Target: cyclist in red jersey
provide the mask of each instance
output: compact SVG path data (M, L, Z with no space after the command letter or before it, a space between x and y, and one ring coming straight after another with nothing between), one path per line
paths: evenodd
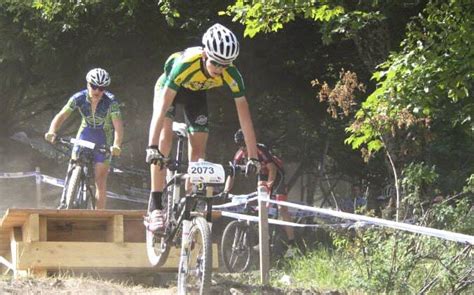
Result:
M171 150L172 142L172 123L174 118L176 103L184 106L184 112L189 134L189 161L196 161L200 158L204 159L208 136L208 120L206 90L217 87L227 86L230 90L234 99L241 128L246 136L246 143L248 150L247 173L256 173L259 169L259 163L257 157L256 139L247 100L245 96L243 79L233 62L239 54L239 43L235 35L227 28L219 24L215 24L207 30L202 39L203 47L192 47L180 52L172 54L167 60L164 67L164 72L157 81L155 88L153 113L149 133L149 145L146 151L146 162L150 164L151 182L151 191L147 216L144 223L148 230L155 232L163 230L165 219L162 202L162 196L165 183L165 173L164 164Z
M258 174L258 181L264 181L270 190L270 196L278 201L288 201L287 190L284 178L283 162L279 158L272 154L268 147L258 142L257 147L258 159L261 164L261 168ZM234 142L241 148L234 154L233 165L242 165L246 164L247 151L244 140L245 138L241 128L234 134ZM289 226L284 227L288 240L288 246L294 246L295 237L293 228ZM287 207L278 205L279 214L284 221L292 221ZM233 186L234 180L234 176L229 176L227 179L224 190L224 194L229 193Z

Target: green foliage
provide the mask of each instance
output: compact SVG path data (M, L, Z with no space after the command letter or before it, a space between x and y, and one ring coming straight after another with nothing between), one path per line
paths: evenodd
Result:
M333 260L342 265L351 266L352 275L346 276L350 279L341 283L347 289L356 289L371 293L415 293L426 287L435 294L456 292L467 287L462 277L472 266L470 258L470 250L456 243L435 238L380 228L357 229L355 233L334 233L333 238L337 251L333 253ZM464 233L471 234L474 227L474 218L470 212L470 203L465 199L452 204L443 203L436 205L423 217L428 226ZM304 270L295 268L295 273ZM311 285L311 279L304 282ZM435 282L432 287L428 282Z
M285 24L293 21L298 17L323 23L321 29L324 43L330 43L332 33L342 33L348 37L355 32L369 23L375 20L380 20L384 18L379 12L349 11L343 6L344 2L336 0L331 1L325 0L301 0L297 1L287 0L238 0L232 5L228 6L226 11L221 11L219 15L226 15L233 16L233 21L239 21L245 25L245 36L253 37L260 32L275 32L281 30Z
M435 171L435 166L429 167L423 163L411 163L403 170L402 177L402 188L404 193L404 197L402 201L407 203L408 205L418 207L424 205L424 202L430 201L431 196L427 194L427 187L435 182L439 175ZM414 214L421 213L416 211L415 211Z
M335 254L325 249L319 249L307 254L304 258L299 257L290 261L281 269L271 273L271 284L281 287L286 287L280 280L283 274L291 277L291 284L293 288L316 288L321 291L326 290L354 290L357 288L352 288L350 284L353 274L352 269L356 266L353 262L350 255L346 255L342 253Z
M392 53L388 61L381 65L379 71L372 76L378 83L378 87L368 98L356 116L356 121L348 130L351 134L347 140L355 148L360 148L362 143L367 145L383 136L391 133L395 135L396 130L409 128L417 123L422 128L431 122L441 120L451 126L462 125L466 133L472 132L474 126L471 119L474 108L474 103L470 94L474 86L472 77L474 64L474 53L468 44L474 43L474 34L472 28L474 24L473 10L469 9L471 2L466 0L455 0L446 3L435 1L427 6L424 12L417 21L410 24L406 39L401 43L402 51L398 53ZM372 145L368 151L376 152L380 146Z
M474 194L474 174L471 174L469 178L466 181L466 185L463 189L464 194L465 193L469 193Z
M452 202L452 204L443 203L441 204L437 204L433 207L431 212L425 218L430 225L434 227L462 233L470 235L474 235L474 215L470 207L472 205L467 198L463 198Z

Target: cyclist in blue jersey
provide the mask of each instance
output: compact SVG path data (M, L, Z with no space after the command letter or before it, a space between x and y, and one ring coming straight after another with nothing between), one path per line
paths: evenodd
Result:
M145 219L145 224L148 230L155 231L163 229L165 218L161 201L165 180L165 170L162 165L170 152L172 144L172 123L175 113L175 108L177 104L183 105L185 117L189 133L189 161L196 161L200 158L205 158L205 153L208 136L208 116L206 94L206 90L217 87L226 86L230 89L236 105L240 125L245 135L248 150L247 173L254 173L258 171L260 165L258 161L255 134L248 104L245 94L243 79L233 62L239 54L239 43L235 35L227 28L219 24L215 24L206 31L202 39L203 47L192 47L180 52L172 54L165 63L164 72L158 80L155 87L153 114L150 126L149 137L149 146L146 150L146 162L151 164L151 192L148 210L148 215Z
M113 94L106 90L106 87L110 85L111 80L108 72L100 68L96 68L89 71L86 76L87 88L78 92L71 96L67 103L58 114L56 114L51 123L48 131L45 135L45 139L52 143L55 141L56 133L74 110L78 110L82 117L81 125L77 134L77 138L93 142L98 145L109 145L112 156L119 156L121 152L121 147L123 136L123 125L118 101ZM95 167L96 203L97 209L105 209L106 201L106 185L109 168L109 161L103 153L95 152L94 157ZM74 147L72 154L72 159L77 158L78 147ZM65 208L65 200L61 199L60 209Z

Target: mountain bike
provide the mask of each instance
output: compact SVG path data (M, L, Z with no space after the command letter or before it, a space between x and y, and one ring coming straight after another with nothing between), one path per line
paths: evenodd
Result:
M78 146L77 159L71 159L69 163L68 170L65 179L62 199L66 200L66 209L96 209L95 189L93 189L94 177L94 151L98 151L107 155L110 154L108 147L104 145L99 146L92 142L80 139L72 138L58 138L57 141L62 144L70 148Z
M211 238L212 210L213 199L220 195L213 195L213 188L224 184L227 175L233 175L237 168L231 165L225 166L201 160L197 162L185 163L184 158L183 148L187 138L186 125L182 123L173 123L173 132L178 137L175 160L168 160L166 164L168 176L168 180L163 193L163 198L166 217L166 222L164 234L159 234L146 231L146 239L147 253L150 263L154 266L162 266L166 261L171 247L177 247L181 246L181 250L178 275L178 294L206 294L211 286L212 264L212 242ZM183 196L181 194L187 179L193 185L191 194Z
M258 222L253 222L249 220L240 220L239 219L230 222L224 229L221 241L221 258L226 269L230 272L243 272L251 270L253 266L255 266L258 259L255 259L258 253L258 243L259 239L258 232ZM274 224L269 224L270 259L274 264L283 256L287 249L287 237L282 227ZM256 203L255 206L252 201L257 196L256 192L244 195L233 195L229 194L229 198L234 202L241 205L235 207L234 212L253 216L258 215ZM277 207L271 206L268 211L269 218L276 218L278 215Z

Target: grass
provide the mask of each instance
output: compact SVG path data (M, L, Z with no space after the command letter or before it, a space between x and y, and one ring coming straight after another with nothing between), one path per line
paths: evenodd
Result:
M354 264L350 258L339 255L335 255L331 252L325 249L320 249L309 253L305 256L299 257L286 261L280 269L272 273L271 278L273 285L281 287L288 286L288 282L282 282L281 278L285 275L290 277L290 283L292 288L297 288L308 289L315 288L320 291L335 290L349 292L358 292L352 286Z

